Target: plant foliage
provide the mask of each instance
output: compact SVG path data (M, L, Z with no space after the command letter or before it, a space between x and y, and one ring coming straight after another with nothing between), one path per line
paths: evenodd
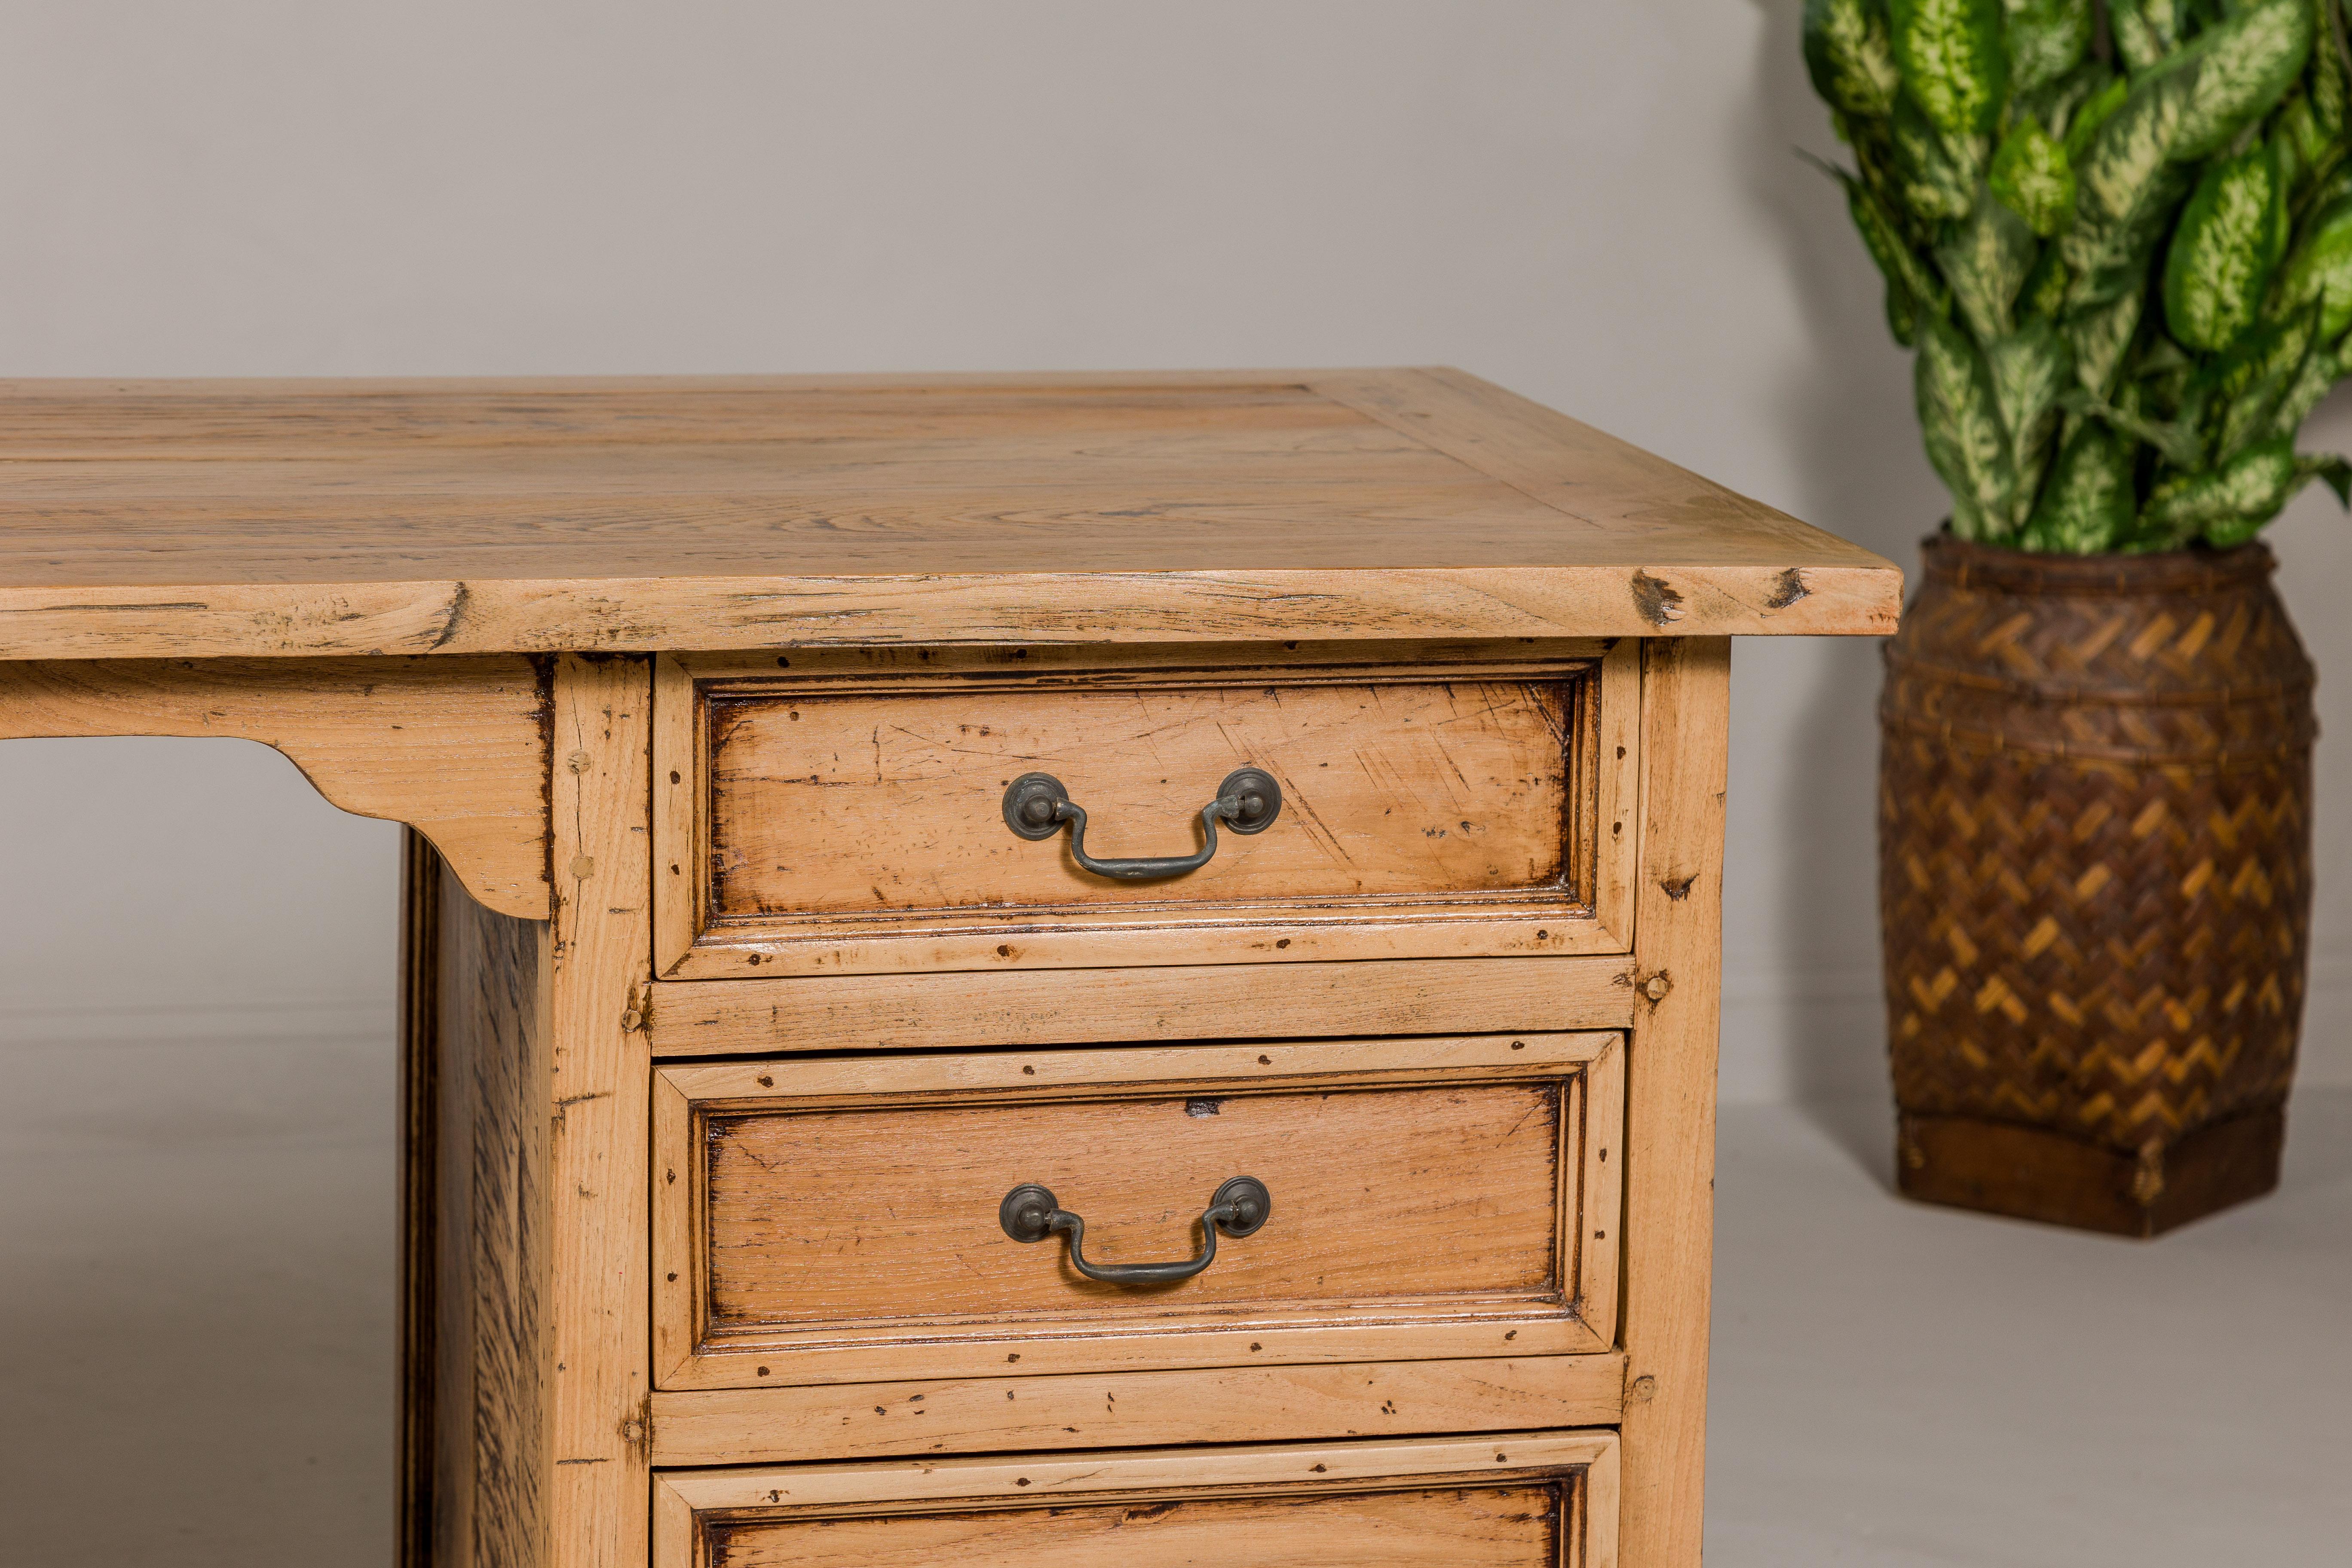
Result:
M2352 64L2341 0L1806 0L1803 56L1854 167L1830 170L1885 282L1885 315L1897 342L1916 350L1915 390L1927 453L1953 496L1952 530L1961 537L2020 549L2091 553L2242 544L2315 476L2352 506L2352 463L2294 450L2300 424L2352 362Z

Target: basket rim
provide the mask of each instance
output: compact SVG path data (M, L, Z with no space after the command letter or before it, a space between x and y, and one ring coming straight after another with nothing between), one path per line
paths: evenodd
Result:
M2137 596L2210 594L2263 581L2277 572L2277 558L2260 539L2220 552L2200 546L2182 551L2131 554L2068 555L2019 551L1958 539L1946 529L1922 540L1923 578L1961 588L1987 589L2022 596L2091 597L2115 595Z

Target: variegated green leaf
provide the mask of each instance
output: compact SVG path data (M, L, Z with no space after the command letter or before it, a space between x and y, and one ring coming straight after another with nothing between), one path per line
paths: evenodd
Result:
M1806 0L1803 16L1803 53L1814 88L1824 100L1844 114L1881 120L1890 114L1901 81L1893 53L1882 0Z
M1928 457L1953 497L1953 530L1966 539L1998 540L2007 531L2014 478L1986 362L1962 331L1947 321L1923 321L1915 369L1915 391Z
M1903 205L1929 221L1956 221L1968 216L1973 205L1976 179L1968 159L1969 147L1944 136L1906 93L1898 101L1890 123L1895 178Z
M2043 246L2020 290L2014 311L2019 320L2057 320L2063 307L2070 275L2056 246Z
M2190 172L2170 162L2169 152L2193 82L2190 77L2173 72L2151 75L2131 85L2120 102L2083 137L2083 148L2074 160L2077 186L2075 223L2059 240L2073 276L2069 304L2078 309L2103 303L2146 286L2145 269L2192 183Z
M2287 243L2287 205L2276 153L2268 144L2260 144L2240 156L2217 160L2208 165L2181 216L2168 255L2164 281L2165 319L2173 336L2186 346L2217 352L2226 348L2255 321Z
M1934 124L1952 137L1983 137L1994 132L2007 90L2007 60L2002 46L2002 0L1889 0L1893 48L1906 89Z
M2276 504L2267 512L2245 513L2207 523L2202 533L2206 542L2217 549L2231 548L2252 540L2266 523L2315 478L2325 479L2341 504L2352 509L2352 463L2336 455L2296 455L2293 460L2293 470Z
M2137 510L2131 447L2105 426L2086 420L2067 438L2019 542L2029 550L2089 554L2116 549L2131 529Z
M2284 402L2324 348L2319 340L2320 316L2315 304L2282 321L2270 322L2249 335L2240 347L2204 374L2219 391L2211 418L2212 436L2207 447L2215 461L2225 461L2248 447L2276 433L2276 416Z
M2153 447L2174 468L2193 471L2206 467L2204 447L2198 431L2186 422L2168 421L2144 413L2125 404L2108 404L2076 392L2061 400L2068 411L2105 424L2119 433ZM2127 396L2137 389L2128 382L2123 390Z
M2164 62L2159 69L2176 70L2194 81L2176 130L2170 155L2180 160L2202 159L2222 150L2243 130L2274 108L2305 66L2315 34L2311 0L2254 0L2203 33Z
M2290 438L2283 437L2244 454L2242 485L2230 499L2245 502L2242 510L2227 510L2202 522L2201 537L2211 547L2227 550L2248 542L2315 478L2325 479L2341 504L2352 509L2352 463L2336 455L2299 455L2292 453ZM2216 472L2228 477L2241 467L2235 463Z
M2319 130L2307 94L2299 91L2291 95L2275 115L2269 139L2278 156L2284 184L2290 198L2308 186L2320 164L2331 155L2327 137Z
M2098 132L2128 98L2132 84L2127 78L2115 77L2105 81L2076 107L2068 120L2062 138L2069 162L2083 160Z
M2047 321L2032 322L2009 336L1987 342L1984 353L1995 404L2009 442L2013 485L2009 522L2022 526L2048 460L2059 421L2058 399L2072 381L2072 363L2061 336Z
M2006 0L2005 37L2011 93L2021 98L2064 77L2082 62L2093 38L2095 18L2092 0Z
M1954 305L1979 342L1989 342L2011 331L2014 300L2036 257L2035 241L2024 220L1986 190L1979 195L1969 216L1935 253L1936 265L1949 286Z
M2028 118L2040 123L2062 143L2085 107L2101 97L2116 80L2116 72L2107 61L2093 57L2063 77L2029 93L2013 93L2007 114L2007 123L2011 126Z
M2142 549L2180 549L2216 527L2250 533L2275 516L2298 485L2298 466L2290 439L2280 437L2256 444L2221 467L2180 476L2158 485L2143 504L2137 523L2135 543Z
M2337 354L2324 342L2315 342L2309 356L2301 363L2275 408L2269 434L2292 437L2300 428L2304 421L2342 375L2343 368Z
M2336 454L2299 455L2296 462L2304 483L2315 477L2324 480L2344 508L2352 510L2352 461Z
M2036 120L2021 119L2003 141L1990 163L1990 183L1995 196L2023 218L2034 233L2046 238L2058 233L2072 221L2075 191L2074 174L2062 147Z
M2063 320L2062 330L2070 348L2079 386L2092 397L2105 399L2113 396L2126 353L2142 315L2142 295L2132 291L2094 307L2070 312Z
M2168 47L2151 24L2137 0L2110 0L2108 10L2109 29L2117 55L2134 73L2147 69L2164 57Z
M2352 70L2336 30L2336 19L2340 14L2336 0L2313 0L2315 42L2306 78L2306 94L2317 131L2325 138L2341 138L2352 118L2347 115L2347 100L2352 100Z
M1915 342L1917 321L1923 314L1943 315L1951 308L1948 293L1937 275L1917 256L1895 228L1888 214L1859 179L1828 163L1819 165L1840 183L1847 196L1849 213L1886 283L1885 307L1890 328L1898 342L1907 347Z
M2278 281L2273 311L2281 314L2297 310L2315 300L2322 302L2321 338L2331 344L2340 341L2352 324L2352 196L2345 196L2321 210L2308 225L2288 258Z

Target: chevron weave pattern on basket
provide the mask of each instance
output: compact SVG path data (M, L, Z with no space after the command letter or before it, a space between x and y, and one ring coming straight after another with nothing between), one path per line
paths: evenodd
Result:
M2076 558L2024 555L1931 540L1923 587L1890 645L1882 709L1881 879L1892 1062L1897 1102L1906 1112L2028 1124L2140 1158L2144 1170L2160 1172L2163 1151L2194 1130L2284 1098L2292 1076L2303 1004L2310 899L2312 668L2269 579L2275 563L2260 543L2221 554Z

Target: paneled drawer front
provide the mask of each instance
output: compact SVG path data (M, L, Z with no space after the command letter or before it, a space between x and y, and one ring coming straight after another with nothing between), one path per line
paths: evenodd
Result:
M1093 665L975 654L843 659L795 654L793 673L669 660L657 694L660 968L672 979L760 974L1622 952L1636 679L1633 648L1587 644L1448 654L1418 649L1390 663L1192 661L1183 667L1097 650ZM1018 832L1007 795L1022 780L1046 775L1085 813L1083 847L1095 860L1181 858L1206 847L1202 810L1251 768L1277 786L1250 796L1268 816L1222 820L1212 858L1185 874L1130 880L1082 867L1075 825L1045 815Z
M662 1069L656 1082L656 1344L661 1386L703 1388L1167 1368L1594 1352L1613 1344L1622 1088L1619 1036L1595 1033L759 1062ZM1187 1279L1150 1285L1082 1277L1061 1234L1026 1244L1008 1233L1003 1204L1015 1188L1036 1183L1085 1221L1084 1258L1110 1268L1195 1257L1212 1201L1236 1176L1259 1181L1272 1200L1261 1228L1219 1237L1213 1262Z
M1368 1568L1442 1563L1450 1568L1615 1568L1618 1517L1618 1438L1609 1432L1551 1432L1455 1439L1297 1447L1212 1448L659 1474L656 1479L654 1568L863 1568L952 1563L962 1568L1060 1568L1116 1563L1120 1568Z

